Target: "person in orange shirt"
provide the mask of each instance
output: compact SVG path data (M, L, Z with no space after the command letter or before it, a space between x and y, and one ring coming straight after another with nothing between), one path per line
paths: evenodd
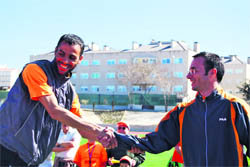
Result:
M88 140L88 142L87 143L82 145L79 147L74 159L74 163L78 165L80 167L106 167L107 159L107 153L105 149L101 144L96 142L92 140Z

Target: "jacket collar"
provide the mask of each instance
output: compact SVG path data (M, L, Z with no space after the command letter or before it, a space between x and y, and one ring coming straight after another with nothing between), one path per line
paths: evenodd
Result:
M224 92L222 88L219 86L217 87L213 90L209 96L205 97L204 97L198 92L197 91L196 97L197 99L205 101L203 100L208 101L209 101L214 99L219 96Z

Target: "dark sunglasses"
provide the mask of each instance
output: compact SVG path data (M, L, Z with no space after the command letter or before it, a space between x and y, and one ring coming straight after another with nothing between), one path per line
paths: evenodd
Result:
M124 130L127 128L125 127L118 127L119 130L123 129Z

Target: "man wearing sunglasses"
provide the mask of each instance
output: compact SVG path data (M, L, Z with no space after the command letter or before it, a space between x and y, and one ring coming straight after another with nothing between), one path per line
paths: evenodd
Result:
M109 160L108 161L108 165L112 166L113 167L136 167L143 163L145 159L145 153L134 153L128 152L128 150L121 148L117 147L113 149L108 149L107 152ZM125 135L129 134L130 130L130 126L126 122L122 122L122 121L117 123L117 132L121 134L125 134ZM117 160L119 161L114 161ZM118 163L115 163L116 162Z

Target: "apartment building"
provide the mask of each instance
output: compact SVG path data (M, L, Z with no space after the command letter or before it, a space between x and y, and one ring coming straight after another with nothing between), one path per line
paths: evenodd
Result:
M229 55L231 56L223 57L223 59L225 67L225 74L223 79L221 83L221 86L228 92L232 94L242 98L242 94L239 91L238 87L242 85L246 80L250 80L250 57L248 57L247 63L246 63L241 60L235 55Z
M17 78L19 74L19 70L13 68L9 68L6 66L0 66L0 89L3 90L7 90L11 88L15 82L15 81Z
M132 85L129 89L126 85L119 83L119 78L123 76L120 66L125 66L131 64L140 62L148 64L153 64L157 63L157 68L161 69L162 75L167 76L168 81L174 80L175 82L168 86L170 94L177 94L180 98L192 94L192 92L190 84L185 77L194 54L198 53L200 49L199 43L195 42L193 48L190 48L185 42L179 41L174 41L164 42L152 40L148 45L142 45L135 42L132 43L131 49L127 49L119 51L113 50L106 45L101 51L98 46L94 43L86 47L86 50L84 54L84 58L80 65L75 69L71 80L75 87L78 93L97 94L118 94L120 95L129 93L128 91L135 93L144 93L142 89L137 85ZM39 59L47 59L52 60L54 55L52 53L41 55L31 56L30 60L33 61ZM163 94L161 85L157 84L151 86L151 94Z
M169 94L175 94L179 98L186 100L194 96L195 92L191 88L190 82L186 78L187 72L192 60L192 56L200 52L200 44L195 41L191 49L185 42L179 41L171 41L165 42L152 40L149 44L143 45L133 42L131 48L119 51L114 50L105 45L101 50L98 45L94 43L86 47L83 60L80 65L78 65L73 74L71 80L78 93L89 94L125 95L129 92L136 93L145 93L138 85L133 85L130 87L120 82L119 80L123 75L120 67L135 63L142 62L148 64L153 64L157 63L157 67L163 72L160 74L166 76L170 84L168 90ZM229 92L238 96L242 97L238 91L238 86L247 79L250 79L250 57L247 64L242 61L235 55L234 56L222 57L225 64L225 75L221 84L224 89ZM49 52L51 53L40 55L35 55L30 57L30 61L41 59L45 59L52 60L54 57L54 52ZM163 94L162 85L157 83L151 85L150 94Z

